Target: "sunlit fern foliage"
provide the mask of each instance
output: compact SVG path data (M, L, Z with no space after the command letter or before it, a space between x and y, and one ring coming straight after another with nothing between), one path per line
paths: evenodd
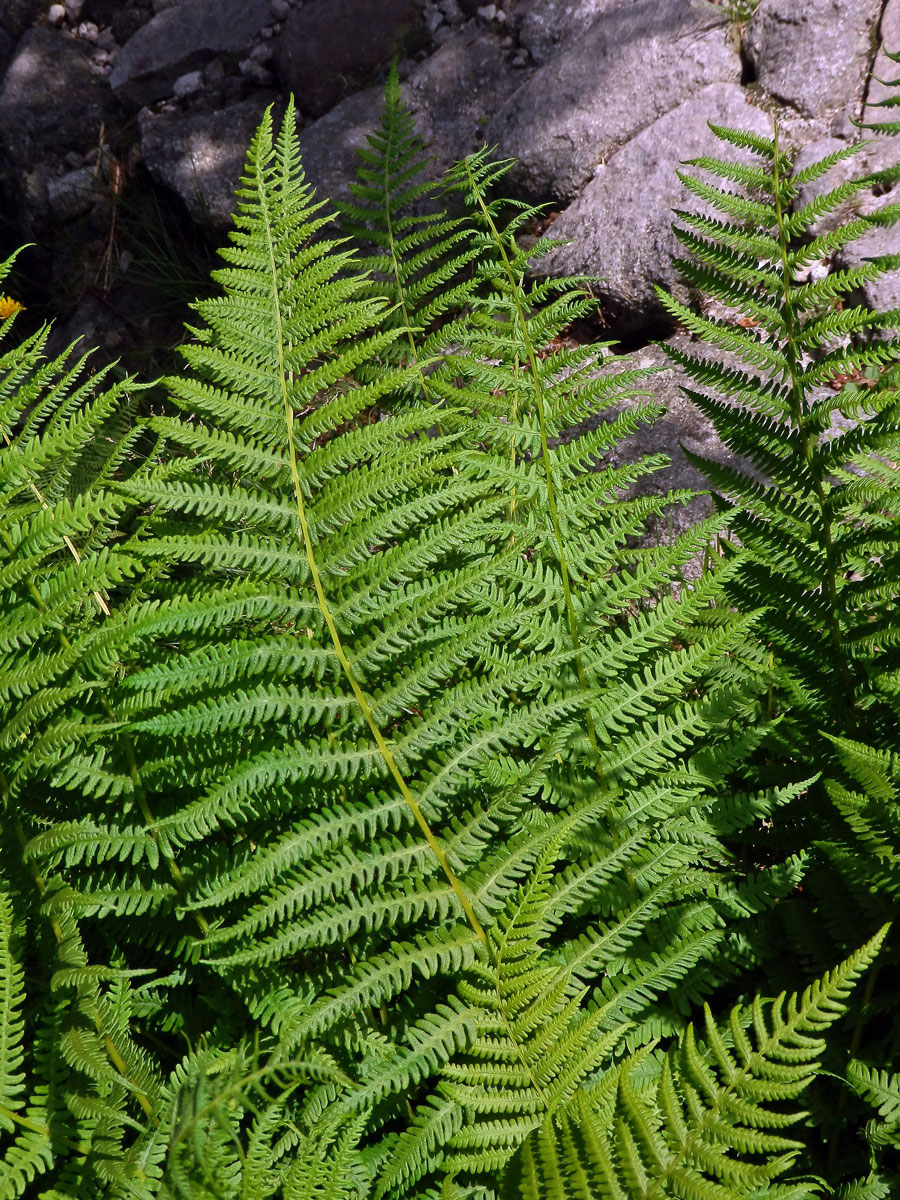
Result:
M632 483L663 460L610 467L618 443L661 410L651 401L621 410L647 379L605 345L570 347L560 334L592 304L579 280L540 280L532 271L552 242L523 251L516 240L537 210L495 199L506 166L473 154L443 181L464 208L454 219L417 213L422 152L393 76L346 220L370 245L361 259L304 180L292 106L278 131L267 114L251 144L215 297L200 301L165 399L134 415L137 389L41 356L43 332L0 360L4 443L0 453L3 836L0 842L0 1197L360 1198L559 1193L551 1134L559 1131L568 1175L587 1181L598 1162L611 1197L801 1195L763 1182L787 1168L796 1148L773 1141L776 1118L755 1107L782 1098L787 1124L850 982L875 953L873 942L795 1002L756 1003L752 1043L736 1016L701 1047L688 1030L695 1004L731 989L760 961L761 919L795 895L811 852L806 844L742 860L755 832L807 794L813 769L756 777L741 765L788 741L786 704L778 728L757 717L772 681L807 702L797 667L766 675L756 648L772 622L766 599L744 592L751 548L691 583L683 569L723 526L718 517L664 548L642 545L647 523L673 498L627 496Z

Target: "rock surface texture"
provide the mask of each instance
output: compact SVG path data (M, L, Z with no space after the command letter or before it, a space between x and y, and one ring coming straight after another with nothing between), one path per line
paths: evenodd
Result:
M109 77L109 82L119 100L137 107L171 96L176 81L184 75L204 66L217 55L239 53L270 19L271 11L267 0L186 0L162 10L125 42Z
M597 277L601 337L626 336L647 362L663 362L657 339L686 337L667 324L653 286L680 291L670 210L692 204L675 172L685 159L704 153L730 154L712 137L709 121L769 133L776 118L785 143L799 153L796 170L861 138L854 121L890 120L898 111L877 108L890 92L870 75L900 76L880 47L900 48L900 0L760 0L753 15L739 25L722 0L271 0L0 0L0 227L12 227L11 242L40 241L47 278L73 284L72 246L90 248L102 264L69 303L60 325L67 335L95 333L116 353L143 320L134 282L142 252L120 244L111 195L123 202L149 195L158 211L187 229L187 244L223 237L248 141L267 104L282 112L289 93L295 95L307 176L324 199L347 197L357 154L381 112L381 76L396 54L406 101L435 155L435 172L486 142L519 161L506 182L516 194L553 206L551 236L569 239L540 269ZM676 462L658 486L698 484L678 444L721 458L728 453L678 389L675 371L652 375L650 385L670 407L669 416L639 437L638 451L667 450ZM877 170L900 159L900 141L880 137L859 156L803 190L802 202L863 168ZM825 273L879 254L900 255L900 232L878 226L863 240L813 267ZM900 306L900 271L864 289L858 301L880 307ZM896 191L873 185L850 202L863 214L896 200Z
M422 38L422 7L417 0L312 0L289 14L279 40L276 61L280 77L305 112L315 116L323 115L351 90L371 81L372 75L386 68L394 56Z
M518 160L512 179L533 197L571 198L576 195L610 154L706 85L716 82L740 82L741 62L724 20L679 0L636 0L609 8L521 86L499 110L487 129L487 140Z
M756 71L759 82L770 95L811 117L821 117L831 112L842 112L861 101L870 63L873 35L883 7L883 0L764 0L749 23L744 40L745 50Z
M554 223L552 235L570 242L551 257L547 268L558 274L587 274L601 277L596 286L610 320L624 333L652 324L661 315L654 284L678 292L678 270L672 259L680 250L672 228L672 210L679 207L696 211L697 201L686 193L676 173L682 160L719 153L720 145L708 126L709 121L772 136L772 117L747 102L744 91L735 83L711 84L647 126L613 154L597 170L576 201Z

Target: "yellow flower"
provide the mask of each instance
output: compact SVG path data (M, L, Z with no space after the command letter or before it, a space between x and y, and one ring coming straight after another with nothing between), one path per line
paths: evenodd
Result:
M25 306L15 299L8 295L0 296L0 320L5 320L16 313L24 310Z

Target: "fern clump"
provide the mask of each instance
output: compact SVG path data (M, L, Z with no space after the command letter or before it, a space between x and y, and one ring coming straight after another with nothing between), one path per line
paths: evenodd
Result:
M864 143L837 151L796 174L778 140L717 128L721 141L754 153L752 166L709 157L690 164L704 173L682 176L687 187L710 207L704 212L679 212L678 236L692 257L680 263L687 280L719 307L701 315L663 295L668 310L717 353L667 348L671 358L692 380L686 393L714 423L721 438L738 455L738 466L725 466L690 456L707 473L736 540L735 574L725 579L725 595L738 610L761 610L755 670L768 681L763 717L777 720L757 752L742 763L739 776L759 782L804 773L815 776L768 833L751 837L745 852L763 858L774 849L811 854L803 891L791 897L767 936L784 937L817 970L876 926L897 916L896 811L891 755L898 732L896 626L900 395L896 387L898 312L876 313L857 302L858 288L896 265L892 259L868 259L858 266L810 274L809 266L830 259L876 224L894 223L900 212L891 202L870 216L848 216L846 201L877 182L864 174L799 205L800 190L864 148ZM896 1055L896 1007L891 1001L898 952L891 936L880 959L879 992L870 991L854 1018L850 1057L864 1044L880 1063ZM815 1092L812 1105L830 1143L824 1169L833 1177L846 1147L847 1092L830 1100ZM760 942L761 958L769 977L784 978L776 941ZM814 232L824 214L834 214L825 232ZM888 1022L877 1035L875 1013Z
M361 255L305 181L292 105L279 129L267 113L250 147L214 297L200 300L163 402L67 358L43 362L44 329L0 358L2 821L0 856L0 1196L383 1200L419 1197L751 1197L815 1195L826 1070L849 1078L841 1105L855 1116L877 1102L867 1196L892 1177L892 1037L864 1038L879 979L895 970L885 922L896 899L895 665L890 596L896 511L891 339L835 350L829 339L869 335L879 322L858 311L819 312L841 290L802 291L794 278L807 256L844 243L807 238L777 142L751 142L766 165L739 176L769 200L692 185L729 219L700 218L682 235L701 260L692 281L751 313L755 332L669 304L695 332L748 359L746 372L681 355L702 389L691 392L770 482L732 471L714 477L723 512L666 547L643 544L647 523L684 497L630 494L662 458L614 467L620 442L660 413L640 372L608 345L573 345L564 333L593 303L581 279L541 279L536 269L553 242L519 245L537 209L496 198L507 167L478 152L434 184L394 74L343 220ZM830 938L807 955L821 977L769 988L772 931L822 917ZM829 435L830 409L811 390L848 362L879 374L844 433ZM865 918L843 937L820 892L830 878ZM740 543L691 583L683 568L729 526ZM885 941L848 1035L829 1033ZM830 806L817 838L808 835L811 796Z

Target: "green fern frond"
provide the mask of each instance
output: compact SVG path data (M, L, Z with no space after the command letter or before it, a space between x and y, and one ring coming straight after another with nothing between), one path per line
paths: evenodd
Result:
M590 1090L582 1091L556 1119L551 1115L528 1138L508 1167L501 1195L526 1200L554 1195L631 1197L708 1196L723 1200L762 1195L797 1195L790 1184L771 1186L791 1165L803 1144L783 1132L799 1118L780 1107L786 1100L796 1101L808 1087L825 1046L824 1033L842 1014L856 978L873 963L885 931L799 996L782 996L765 1007L758 998L749 1010L734 1009L725 1025L717 1026L707 1008L704 1044L689 1029L676 1047L653 1060L642 1051L613 1069L615 1104L608 1104L609 1084L600 1083L595 1100Z

